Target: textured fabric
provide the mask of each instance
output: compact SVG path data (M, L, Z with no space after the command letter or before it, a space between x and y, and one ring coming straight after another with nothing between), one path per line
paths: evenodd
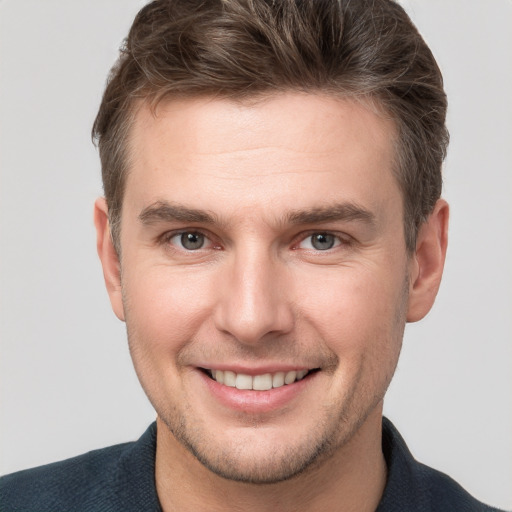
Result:
M382 446L388 469L387 481L384 493L376 512L402 512L406 511L431 512L437 511L466 512L487 512L498 511L498 509L485 505L474 498L468 493L456 482L445 474L435 470L416 461L412 456L403 439L397 430L387 418L383 418L383 441Z
M0 478L0 512L161 512L156 492L154 479L156 440L156 426L154 422L137 442L123 444L91 452L71 459L29 470L22 471ZM383 418L383 450L388 467L388 479L381 502L376 512L488 512L499 510L480 503L449 477L415 461L402 438L390 421Z
M154 479L156 440L156 423L153 423L136 443L128 443L93 451L86 454L63 461L16 473L0 478L0 512L147 512L161 512L156 492Z

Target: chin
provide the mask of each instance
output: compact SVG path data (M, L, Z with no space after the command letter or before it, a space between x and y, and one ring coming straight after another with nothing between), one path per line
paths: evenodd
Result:
M324 460L333 450L330 441L322 440L311 445L285 446L281 445L277 450L275 446L259 450L257 453L244 443L215 451L205 449L206 447L180 440L202 465L215 474L227 480L251 484L273 484L292 479L315 467L319 460Z
M194 421L195 428L190 428L190 421L175 422L176 415L166 415L163 420L173 438L177 441L208 470L226 480L251 484L272 484L290 480L300 475L306 474L318 467L341 449L353 436L364 420L349 424L338 418L337 421L323 419L305 426L307 428L290 432L286 425L277 428L261 425L246 426L218 435L202 421Z

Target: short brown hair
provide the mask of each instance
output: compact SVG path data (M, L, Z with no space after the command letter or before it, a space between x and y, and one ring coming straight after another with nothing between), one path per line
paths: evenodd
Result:
M395 122L397 129L396 174L404 199L404 228L407 250L414 251L418 228L431 212L441 193L441 168L448 142L448 134L445 123L447 105L441 73L430 50L403 9L394 0L203 0L155 0L142 8L136 17L110 75L93 129L93 137L99 144L104 190L108 206L113 240L118 251L121 208L128 163L127 142L138 99L147 100L154 105L162 98L214 95L241 99L257 95L290 90L373 99Z

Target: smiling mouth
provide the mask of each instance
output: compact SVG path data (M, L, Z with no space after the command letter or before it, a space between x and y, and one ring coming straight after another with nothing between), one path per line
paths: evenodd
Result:
M265 391L291 384L301 380L307 376L320 370L318 368L309 370L295 370L284 372L267 373L254 376L227 370L201 369L204 373L217 382L226 386L236 388L240 390L248 390Z

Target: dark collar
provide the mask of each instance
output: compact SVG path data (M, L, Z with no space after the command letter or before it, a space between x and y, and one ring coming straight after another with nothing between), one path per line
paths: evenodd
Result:
M386 487L376 512L401 512L405 511L426 512L484 512L498 511L498 509L490 507L476 500L456 482L447 475L415 461L404 440L391 422L387 418L383 418L383 426L382 447L388 470Z
M114 498L118 503L119 510L130 511L141 511L162 512L157 496L155 480L156 436L157 427L155 421L148 428L141 437L124 452L120 458L113 488L123 491Z
M386 487L376 512L402 512L406 511L423 512L462 511L466 512L477 511L481 512L498 510L482 504L469 495L463 488L446 475L417 462L409 451L405 442L397 430L387 418L383 418L382 447L388 470ZM132 444L123 454L120 459L114 488L123 490L116 500L126 511L146 510L161 512L155 484L156 424L154 422L136 443Z

